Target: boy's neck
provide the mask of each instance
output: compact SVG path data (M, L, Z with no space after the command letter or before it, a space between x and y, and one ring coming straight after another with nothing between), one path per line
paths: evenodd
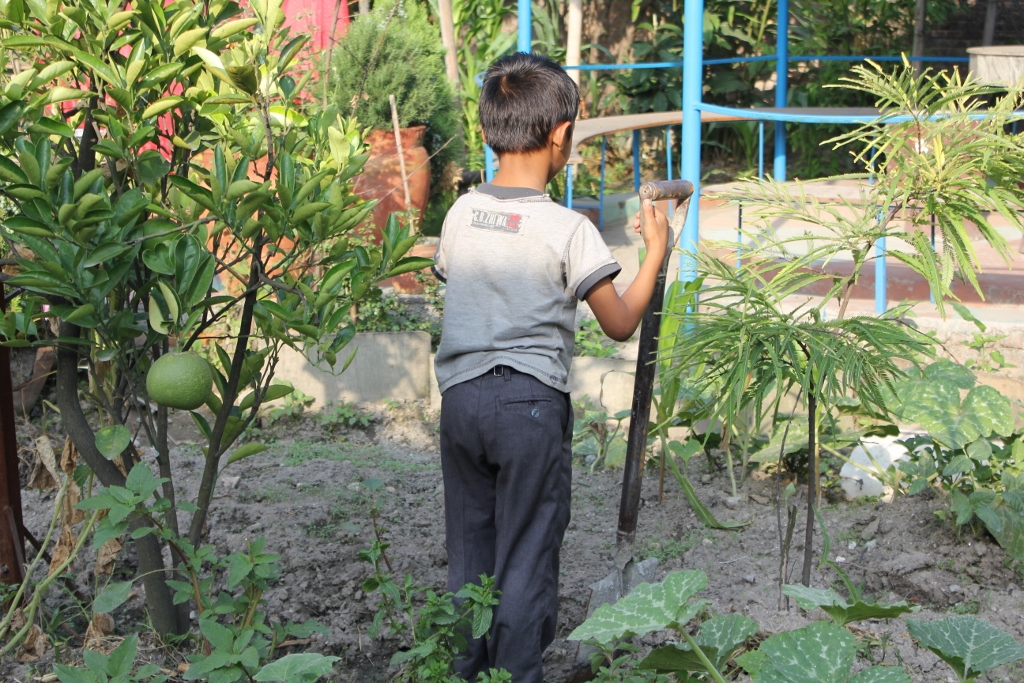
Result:
M500 156L499 160L500 166L490 184L502 187L514 187L534 189L541 193L545 193L547 184L551 177L551 162L550 155L544 149L537 152L520 154L512 153L507 153Z

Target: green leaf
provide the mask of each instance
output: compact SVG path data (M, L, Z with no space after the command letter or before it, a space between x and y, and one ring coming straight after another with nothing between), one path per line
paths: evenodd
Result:
M151 104L143 111L142 118L149 118L157 116L179 106L185 99L179 96L168 96L162 98ZM198 29L202 31L205 29Z
M849 683L911 683L912 680L903 668L896 667L874 666L860 672L849 681Z
M758 651L767 656L763 667L753 679L758 683L845 683L849 678L857 643L853 635L844 629L830 622L816 622L797 630L779 633L764 641Z
M109 613L121 605L127 600L131 590L132 584L131 580L126 582L111 582L104 589L95 599L92 608L95 613Z
M906 601L890 604L876 604L859 600L849 603L831 589L820 589L798 585L785 585L783 589L784 594L793 598L802 609L811 610L820 607L837 625L842 626L850 622L871 619L893 618L912 611L912 607Z
M104 264L131 250L131 246L117 243L106 243L99 246L88 255L82 262L83 267L88 268L93 267L100 264Z
M56 135L61 137L70 138L74 136L74 130L68 125L60 121L49 118L42 118L35 122L28 128L28 132L37 134L52 135Z
M107 663L107 669L112 677L128 677L134 665L137 651L138 637L136 634L132 634L123 641L109 656Z
M57 674L58 680L62 683L98 683L98 679L96 675L87 669L72 667L60 664L55 664L54 668Z
M304 680L315 680L331 673L334 663L340 658L312 653L293 653L279 659L264 666L253 676L254 680L262 682L279 681L286 683Z
M989 531L1008 555L1018 562L1024 562L1024 517L1010 504L1003 500L994 507L994 514L999 520L998 525L992 524L986 518L979 514ZM1006 492L1005 496L1012 495Z
M940 359L924 368L923 373L926 381L948 384L960 389L972 389L976 383L976 377L970 369L960 364L947 359Z
M649 655L639 662L636 666L640 669L654 670L660 673L691 672L701 672L707 670L700 658L690 649L689 644L671 644L653 649ZM705 656L713 663L719 658L719 651L713 647L698 644Z
M138 160L137 165L140 181L146 185L151 185L156 183L169 173L171 167L170 162L163 158L161 154L154 150L148 150L141 155Z
M722 671L736 649L758 631L758 624L748 617L738 614L720 614L713 617L701 625L700 633L693 639L699 646L713 648L718 652L718 657L708 657L717 670Z
M583 623L568 636L568 640L596 640L601 643L610 643L628 637L663 630L673 624L685 624L702 609L706 601L688 603L689 599L707 586L707 577L701 570L671 572L662 582L655 584L641 583L632 592L615 603L601 606Z
M163 313L156 298L151 295L148 309L150 327L159 334L165 335L169 334L169 327L163 316Z
M18 120L24 108L24 104L19 101L12 101L0 108L0 134L6 133Z
M269 448L264 444L255 442L251 442L238 448L228 457L227 464L231 464L238 461L265 451Z
M121 425L114 425L101 428L96 432L95 439L95 443L97 448L104 457L111 460L120 455L129 445L131 441L131 434L125 426Z
M144 462L138 462L133 466L126 479L125 487L141 498L146 498L152 494L163 480L159 480L155 478L149 466Z
M981 436L989 436L993 433L1002 436L1008 436L1014 433L1013 417L1010 399L1004 396L995 388L987 385L980 385L970 391L964 401L963 412L967 415L971 415L977 425Z
M940 620L928 622L908 618L907 625L911 636L922 646L932 651L950 665L962 681L985 673L1000 666L1024 659L1024 650L1012 636L990 624L972 616L955 616Z
M386 273L385 277L393 277L400 274L422 270L430 267L435 263L433 259L422 257L411 257L402 259L395 264L395 266Z
M182 32L175 40L173 46L173 52L175 58L189 51L193 47L204 41L208 29L204 27L200 27Z

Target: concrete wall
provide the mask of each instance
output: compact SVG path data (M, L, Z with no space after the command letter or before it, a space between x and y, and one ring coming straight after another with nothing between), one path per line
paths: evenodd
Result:
M353 350L357 352L350 367L341 374L332 373L329 367L321 368L312 364L305 355L291 349L283 349L275 377L291 383L300 391L316 399L314 409L321 409L329 402L377 402L389 399L429 399L433 377L429 334L422 331L388 333L359 333L339 355L339 367Z

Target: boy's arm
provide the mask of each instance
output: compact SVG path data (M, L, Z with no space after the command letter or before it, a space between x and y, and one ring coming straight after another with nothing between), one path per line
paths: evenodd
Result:
M609 278L604 278L590 288L585 299L605 333L616 341L627 341L636 330L651 299L658 274L668 246L668 221L666 215L655 208L650 200L644 200L641 209L644 213L645 229L643 233L647 254L636 277L620 297ZM634 220L634 229L640 233L639 212Z

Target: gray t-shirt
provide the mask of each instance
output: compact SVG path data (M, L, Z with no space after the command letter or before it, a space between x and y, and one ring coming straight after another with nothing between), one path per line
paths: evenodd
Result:
M473 378L498 365L506 365L531 375L555 389L565 391L572 356L577 302L603 277L615 277L621 269L593 224L585 217L553 202L547 195L527 188L506 188L485 184L458 199L447 214L435 258L434 271L446 284L442 337L435 361L435 370L441 393L453 385Z

